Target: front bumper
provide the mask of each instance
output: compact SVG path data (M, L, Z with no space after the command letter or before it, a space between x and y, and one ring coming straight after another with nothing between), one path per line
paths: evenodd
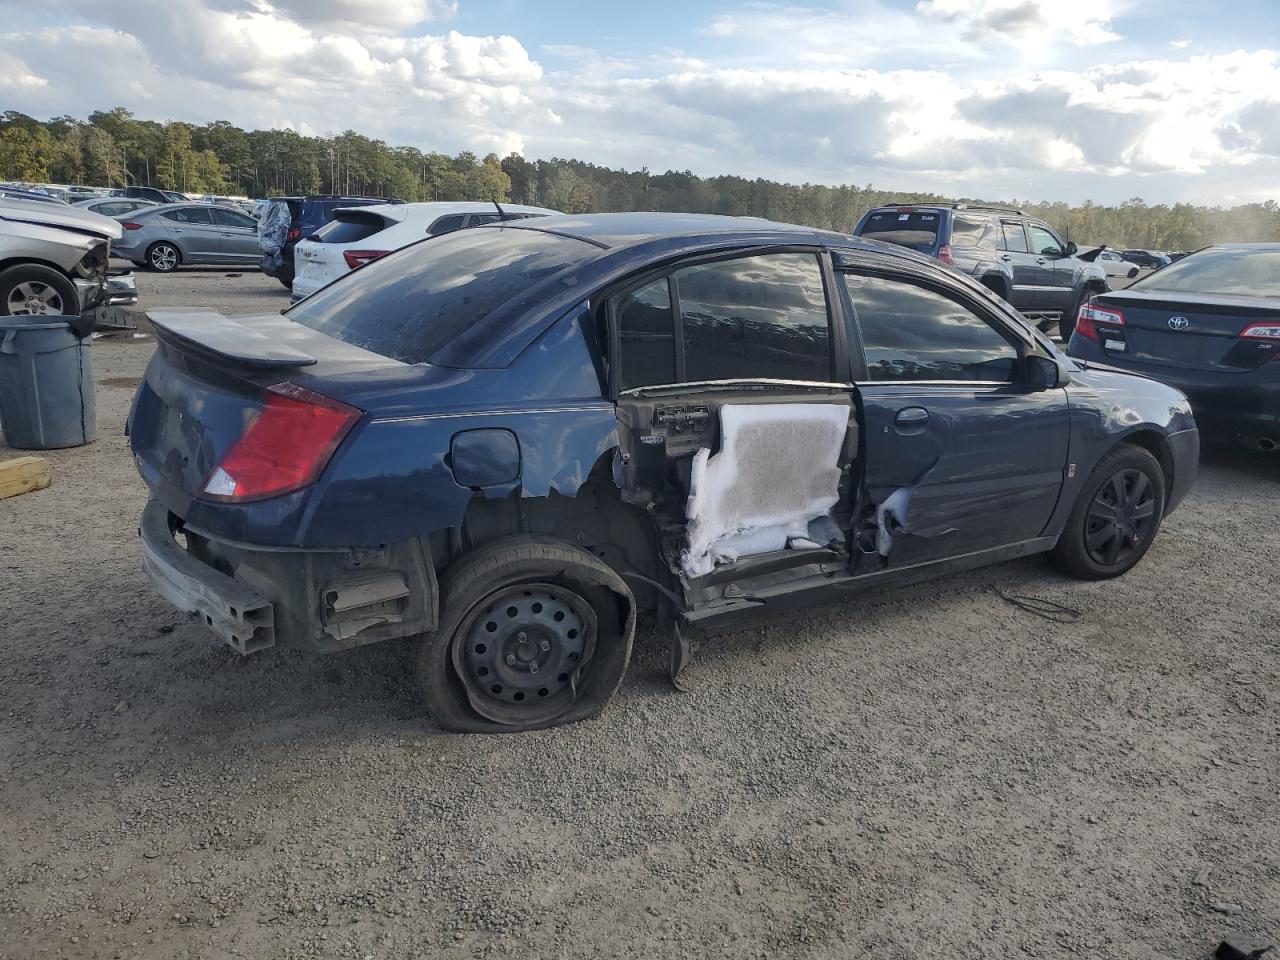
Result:
M168 511L159 501L152 500L147 504L140 521L139 532L143 548L144 569L160 593L172 604L181 610L198 615L223 641L244 654L275 645L275 606L258 592L193 557L176 542Z
M1165 514L1172 512L1182 501L1193 487L1198 473L1200 450L1200 438L1198 429L1193 428L1172 434L1167 437L1172 459L1172 482L1166 496Z
M80 314L93 320L93 330L120 330L137 328L130 311L125 308L138 304L136 280L131 270L111 270L103 282L80 279L73 279L82 309Z

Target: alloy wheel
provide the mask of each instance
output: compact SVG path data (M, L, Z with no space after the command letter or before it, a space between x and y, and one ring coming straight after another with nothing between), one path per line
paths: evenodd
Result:
M152 266L162 272L167 272L177 268L179 256L175 248L166 244L159 244L153 248L150 255Z
M47 284L33 280L19 283L12 289L7 300L8 315L62 315L64 310L63 299L56 289Z
M1086 513L1085 546L1089 555L1096 563L1106 566L1115 566L1126 561L1135 553L1143 549L1155 522L1156 491L1143 470L1128 468L1113 474L1096 493Z

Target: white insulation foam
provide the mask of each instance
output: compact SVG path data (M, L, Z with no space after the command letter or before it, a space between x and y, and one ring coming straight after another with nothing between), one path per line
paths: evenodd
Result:
M827 516L837 501L841 473L839 461L847 430L850 407L836 404L807 404L727 405L720 406L721 450L713 457L705 447L694 456L690 495L686 506L689 546L681 560L687 577L705 576L720 562L783 549L789 545L810 548L809 522Z

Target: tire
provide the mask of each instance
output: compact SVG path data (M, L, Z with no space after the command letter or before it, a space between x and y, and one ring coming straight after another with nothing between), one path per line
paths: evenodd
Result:
M162 273L174 272L182 264L182 254L175 244L165 241L159 241L148 247L145 256L145 263L149 269Z
M1137 267L1133 267L1127 274L1127 278L1131 280L1137 277L1139 273L1139 269Z
M19 315L78 315L80 311L79 295L69 279L55 269L37 264L20 264L0 271L0 315L10 316Z
M287 289L291 291L292 287L293 277L287 277L279 276L275 278Z
M1159 531L1166 498L1165 478L1159 463L1149 451L1131 444L1122 443L1101 458L1084 484L1051 557L1062 571L1075 578L1089 580L1108 579L1125 573L1142 559ZM1120 521L1109 519L1116 503L1122 504ZM1146 519L1135 519L1140 512Z
M520 536L498 540L462 557L446 572L441 593L442 613L437 631L419 636L415 662L416 679L431 715L443 728L457 732L498 733L538 729L579 721L600 713L620 684L630 659L635 625L635 601L624 581L597 557L565 542L545 537Z

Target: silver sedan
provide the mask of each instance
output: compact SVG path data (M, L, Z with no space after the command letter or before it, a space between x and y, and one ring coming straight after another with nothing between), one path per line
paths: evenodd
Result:
M122 219L123 237L112 245L112 255L161 272L171 272L184 264L256 264L260 259L256 221L240 211L216 204L189 202L162 205L138 211Z
M159 205L151 201L141 199L118 197L102 197L76 201L72 205L101 215L119 219L138 211L153 208Z

